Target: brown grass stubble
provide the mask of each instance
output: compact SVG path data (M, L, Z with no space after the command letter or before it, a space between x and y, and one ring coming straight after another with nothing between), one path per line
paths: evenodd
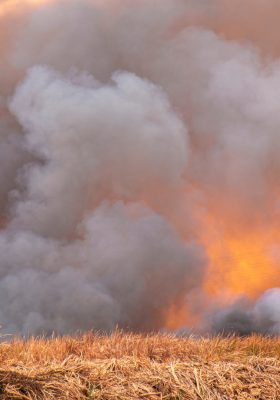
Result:
M9 342L3 342L0 346L0 399L149 399L217 399L221 400L244 399L280 399L280 339L254 336L245 338L232 337L228 338L219 337L202 339L177 337L165 335L152 335L146 336L127 334L117 332L109 336L90 333L83 336L46 339L42 338L32 338L28 340L15 339Z

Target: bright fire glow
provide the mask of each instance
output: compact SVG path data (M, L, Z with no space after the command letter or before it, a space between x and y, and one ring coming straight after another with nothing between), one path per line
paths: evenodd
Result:
M22 3L24 2L17 0L4 0L0 5L0 17L12 11L20 10L22 7ZM28 7L35 6L46 3L46 2L50 2L52 0L25 0L24 3L24 7Z
M202 240L205 244L210 262L205 285L206 291L213 296L217 295L232 296L245 295L254 298L265 290L279 284L279 277L277 263L273 254L273 245L279 237L279 232L255 230L232 229L230 221L221 228L222 232L220 232L216 229L214 220L212 222L210 228L206 226Z
M231 212L229 204L230 200L220 195L219 202L214 195L215 201L209 203L209 209L199 208L194 212L196 218L199 222L199 241L204 247L208 261L203 287L206 298L221 305L229 305L241 296L254 300L264 292L269 289L280 285L279 266L280 255L277 251L277 244L280 240L280 233L275 223L270 217L269 221L259 221L258 217L248 211L251 220L246 222L246 208L242 209L242 205L237 202L235 204L236 209L231 205ZM180 304L172 305L167 313L166 324L168 328L173 329L179 328L185 325L194 327L200 325L199 317L184 305L182 300ZM181 230L182 221L174 221L178 229ZM190 190L185 194L190 197Z

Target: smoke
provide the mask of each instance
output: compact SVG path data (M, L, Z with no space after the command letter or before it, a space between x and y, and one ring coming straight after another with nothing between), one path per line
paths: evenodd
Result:
M229 307L225 309L215 311L210 319L212 326L212 330L217 333L246 335L255 332L259 334L269 335L270 334L279 334L280 330L280 319L279 315L280 299L280 288L275 289L271 289L267 291L254 303L245 298L242 298L238 300Z
M279 45L275 39L278 28L276 0L255 1L253 13L249 1L238 2L198 0L135 0L88 0L16 1L0 2L0 158L1 162L0 181L0 322L4 332L21 334L66 333L89 329L112 330L116 326L137 331L147 331L171 327L169 310L181 316L173 328L192 327L201 331L280 334L279 311L280 262L278 254L280 211L278 180L280 172L280 119L278 99L280 83Z

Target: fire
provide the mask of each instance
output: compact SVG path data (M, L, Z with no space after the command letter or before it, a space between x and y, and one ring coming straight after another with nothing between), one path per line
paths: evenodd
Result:
M24 2L17 0L5 0L1 3L0 8L0 17L8 13L22 8L22 3ZM51 1L49 0L25 0L24 3L24 7L30 7L40 5L44 3Z
M204 293L207 297L222 304L226 305L231 303L240 296L245 296L250 299L254 300L266 290L280 285L279 270L279 263L274 253L275 242L280 239L278 232L269 229L262 231L257 229L247 230L243 228L239 230L231 229L229 221L229 226L220 225L219 222L212 217L208 217L204 222L203 231L201 241L204 245L209 260L203 287ZM182 326L186 325L194 327L199 325L199 317L195 315L187 306L177 305L172 305L167 313L166 322L166 326L171 329L176 329Z
M233 228L234 222L229 221L226 225L219 226L212 220L210 229L205 225L202 241L203 241L209 258L209 264L205 286L206 292L212 296L221 296L227 299L236 296L245 295L253 299L269 288L279 284L279 278L277 261L273 254L273 245L279 238L278 232L269 229L253 228L249 230L243 227L239 229Z
M201 293L211 302L226 306L231 304L240 297L245 297L251 300L255 300L267 290L280 285L279 267L280 263L280 255L275 251L280 240L280 233L277 227L277 217L275 223L270 215L267 221L258 216L251 209L251 214L243 203L236 198L234 206L228 196L220 196L207 193L206 198L213 200L208 202L208 207L195 207L193 212L194 218L198 224L198 240L204 248L207 256L207 266ZM183 298L178 303L171 306L166 315L166 328L177 329L183 326L195 327L200 325L200 316L193 311L190 302L185 303ZM203 193L203 189L199 189L195 184L183 193L184 201L197 193ZM183 229L183 222L177 219L173 220L184 240L189 241Z
M180 302L179 304L172 304L168 309L166 313L165 322L165 327L171 330L175 330L187 325L189 327L194 328L199 326L200 320L199 315L197 314L185 303Z

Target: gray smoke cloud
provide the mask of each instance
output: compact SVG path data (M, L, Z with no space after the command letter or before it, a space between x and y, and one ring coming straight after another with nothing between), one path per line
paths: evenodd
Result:
M273 44L264 24L254 25L274 15L279 6L272 0L265 7L261 1L256 1L254 17L248 1L243 1L242 19L236 8L221 1L173 0L140 1L116 0L54 0L35 5L27 1L12 4L0 3L0 158L1 162L0 179L0 323L4 332L21 334L66 333L90 329L112 330L115 326L138 331L158 330L165 327L168 310L175 304L185 302L187 308L200 317L203 329L209 332L280 333L280 310L279 289L265 288L255 301L243 297L218 304L204 292L204 283L208 266L207 249L201 238L201 226L197 211L212 212L220 209L233 216L239 226L259 230L277 226L280 211L276 185L280 172L279 107L280 73L278 43ZM272 284L280 286L278 247L277 237L268 242L267 254L272 254L278 279ZM271 31L277 31L279 22L271 18ZM222 233L226 222L221 218L218 235Z
M266 335L278 335L280 331L280 316L279 312L280 302L280 288L267 290L255 303L245 298L240 298L230 306L228 308L215 311L210 317L213 332L217 333L247 335L253 332Z

